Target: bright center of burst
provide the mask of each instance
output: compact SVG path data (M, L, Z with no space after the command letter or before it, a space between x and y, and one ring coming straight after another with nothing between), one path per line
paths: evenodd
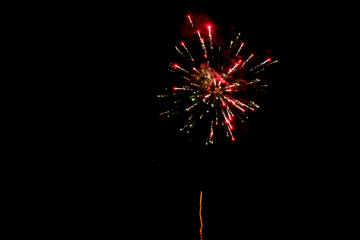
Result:
M221 92L220 87L215 87L214 92L214 94L221 94Z
M221 88L227 85L227 83L222 76L213 69L211 67L207 67L203 72L204 73L202 77L204 78L203 86L204 86L208 94L207 96L213 94L216 96L223 94L223 89Z

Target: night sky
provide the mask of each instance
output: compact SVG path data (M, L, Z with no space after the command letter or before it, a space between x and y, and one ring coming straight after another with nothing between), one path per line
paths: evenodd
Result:
M294 136L300 130L294 125L299 122L292 107L291 91L294 86L291 71L286 67L291 66L289 56L296 47L297 41L291 42L294 36L285 34L290 26L285 19L281 9L276 6L258 8L255 3L232 9L228 6L193 9L207 15L222 28L222 34L226 35L234 27L249 39L256 52L266 56L267 50L271 50L271 57L279 60L279 64L273 66L268 75L270 88L264 95L259 112L251 115L248 122L241 126L235 143L225 140L206 147L203 142L187 142L177 129L172 126L173 122L159 118L154 113L154 119L151 123L150 135L154 136L150 150L152 194L151 203L151 212L154 217L152 232L154 238L169 239L173 235L185 239L199 239L199 222L198 211L199 191L203 190L204 239L247 239L269 237L284 238L294 236L300 223L306 229L307 223L297 221L295 216L309 207L302 187L308 181L302 173L306 163L298 158L298 142ZM161 37L154 42L155 49L149 50L161 55L156 64L150 64L158 76L166 76L165 68L174 53L173 46L179 39L179 26L185 18L188 9L179 9L175 7L159 17L160 28L158 33ZM159 78L154 86L159 87L170 79ZM152 103L156 110L157 101L155 98Z
M148 127L138 136L146 142L149 151L145 154L149 164L150 199L149 201L151 229L150 234L155 239L199 239L199 220L198 211L199 191L203 190L204 239L248 239L270 237L284 239L302 235L320 225L316 220L323 205L315 200L322 190L315 182L317 167L310 154L312 141L305 136L307 131L302 111L306 111L308 100L301 101L296 99L303 89L301 77L304 73L300 69L298 64L307 52L302 52L301 39L305 38L301 33L302 23L287 21L294 12L290 9L284 10L282 6L268 4L260 7L255 3L233 8L230 5L193 8L180 8L176 5L162 8L157 12L155 20L148 16L150 29L143 33L139 46L145 46L140 51L142 62L146 64L143 83L152 91L144 93L149 97L143 102L150 118L140 115L139 123ZM260 110L251 115L249 121L242 126L236 142L232 143L226 140L207 147L196 141L188 142L174 125L176 121L160 118L158 114L161 103L156 97L158 89L169 86L168 81L167 65L175 54L174 45L181 40L180 27L186 20L186 14L193 11L197 14L205 14L222 28L222 34L226 35L233 27L243 33L256 53L266 56L268 50L272 59L278 59L279 63L272 66L267 75L270 87L263 97ZM138 30L145 26L140 24Z
M279 4L272 2L222 3L211 2L200 4L176 2L136 4L125 7L103 6L98 9L94 6L78 19L73 31L83 36L76 44L80 48L78 55L87 60L81 64L88 73L88 77L82 79L78 90L83 93L74 111L82 117L77 123L79 139L85 139L75 147L82 152L77 155L81 160L73 166L79 170L83 190L75 195L92 200L79 202L79 206L88 206L93 209L93 214L87 212L91 224L103 226L105 231L121 235L117 230L122 219L129 225L133 236L129 239L199 239L199 195L203 191L204 240L221 239L258 239L262 238L293 239L300 236L307 237L310 231L323 228L323 218L331 215L328 199L332 197L329 190L337 180L330 178L328 171L335 163L324 156L324 151L332 151L318 145L325 132L323 122L316 119L322 110L316 103L319 98L317 91L322 84L317 69L321 51L318 47L324 42L315 36L331 33L325 21L315 21L318 9L314 9L303 3ZM158 116L165 105L156 97L162 89L169 86L168 65L176 54L174 47L182 38L180 28L185 22L187 13L205 14L215 22L225 37L232 31L241 32L256 54L280 61L265 71L269 87L261 98L260 109L249 116L249 120L242 126L238 125L237 141L233 143L225 139L209 146L196 140L190 141L179 132L176 121ZM93 231L84 227L89 234Z

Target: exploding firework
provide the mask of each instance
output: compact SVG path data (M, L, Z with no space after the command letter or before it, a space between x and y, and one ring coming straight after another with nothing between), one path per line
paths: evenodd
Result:
M204 135L206 140L206 144L213 144L215 133L219 128L231 141L235 141L234 130L236 121L244 122L248 117L248 112L252 112L260 107L253 99L254 93L264 89L267 85L263 84L259 74L268 66L277 62L269 58L263 59L248 51L244 51L245 47L245 43L241 40L241 33L237 34L235 39L231 40L229 44L223 44L222 41L216 40L216 29L212 23L207 23L194 21L190 15L187 15L187 26L191 34L189 42L182 41L174 47L182 61L181 63L175 62L170 63L169 67L169 71L174 73L177 77L177 84L170 89L168 93L158 95L158 97L165 97L169 98L174 106L173 108L160 114L168 117L179 114L185 116L184 123L179 130L188 134L200 122L207 126Z

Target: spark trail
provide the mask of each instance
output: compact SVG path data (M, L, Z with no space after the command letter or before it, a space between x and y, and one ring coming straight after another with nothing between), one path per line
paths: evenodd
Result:
M203 234L202 232L203 228L202 212L202 191L200 191L200 195L199 210L200 226L200 231L199 229L200 236L200 240L202 240Z

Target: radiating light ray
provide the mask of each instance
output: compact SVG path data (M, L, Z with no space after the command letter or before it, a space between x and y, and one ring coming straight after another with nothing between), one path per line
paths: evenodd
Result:
M181 52L179 48L176 46L175 47L175 48L180 55L185 58L186 58L186 57L183 52Z
M197 72L199 74L201 73L194 67L193 66L193 70Z
M189 107L184 110L189 111L200 103L201 102L197 102L195 103Z
M275 61L270 61L270 62L265 65L268 66L269 66L273 64L278 62L278 60L273 60Z
M177 64L175 64L172 66L176 69L179 69L184 72L190 74L192 74L190 72L181 67Z
M244 42L242 42L238 50L235 55L235 57L237 57L244 45Z
M201 30L198 30L196 31L200 41L202 48L204 52L204 56L207 60L208 57L206 48L204 40L204 38L202 38L200 31Z
M196 32L199 38L200 42L201 42L202 37L201 36L200 30L197 30Z
M242 67L244 67L244 65L255 55L253 53L243 62Z
M195 61L190 52L186 46L184 42L181 42L181 44L184 48L188 54L192 62L195 63Z
M229 71L227 75L229 75L233 73L235 71L242 61L241 59L230 69L229 70Z
M209 37L210 45L212 56L214 55L213 50L214 52L212 40L211 27L212 29L211 25L206 26L208 27Z
M231 140L234 141L235 141L235 137L234 137L232 132L229 126L229 130L228 130L231 137Z
M239 32L236 38L235 42L237 42L241 34L240 32Z
M229 49L230 50L232 48L234 41L231 40L230 42Z
M259 68L260 67L271 61L271 58L269 58L267 59L261 63L257 65L248 71L252 71Z
M208 56L206 48L205 43L203 38L201 38L201 41L202 47L204 51L204 56L207 60L208 58Z
M189 21L193 29L194 29L194 25L190 15L187 15Z

